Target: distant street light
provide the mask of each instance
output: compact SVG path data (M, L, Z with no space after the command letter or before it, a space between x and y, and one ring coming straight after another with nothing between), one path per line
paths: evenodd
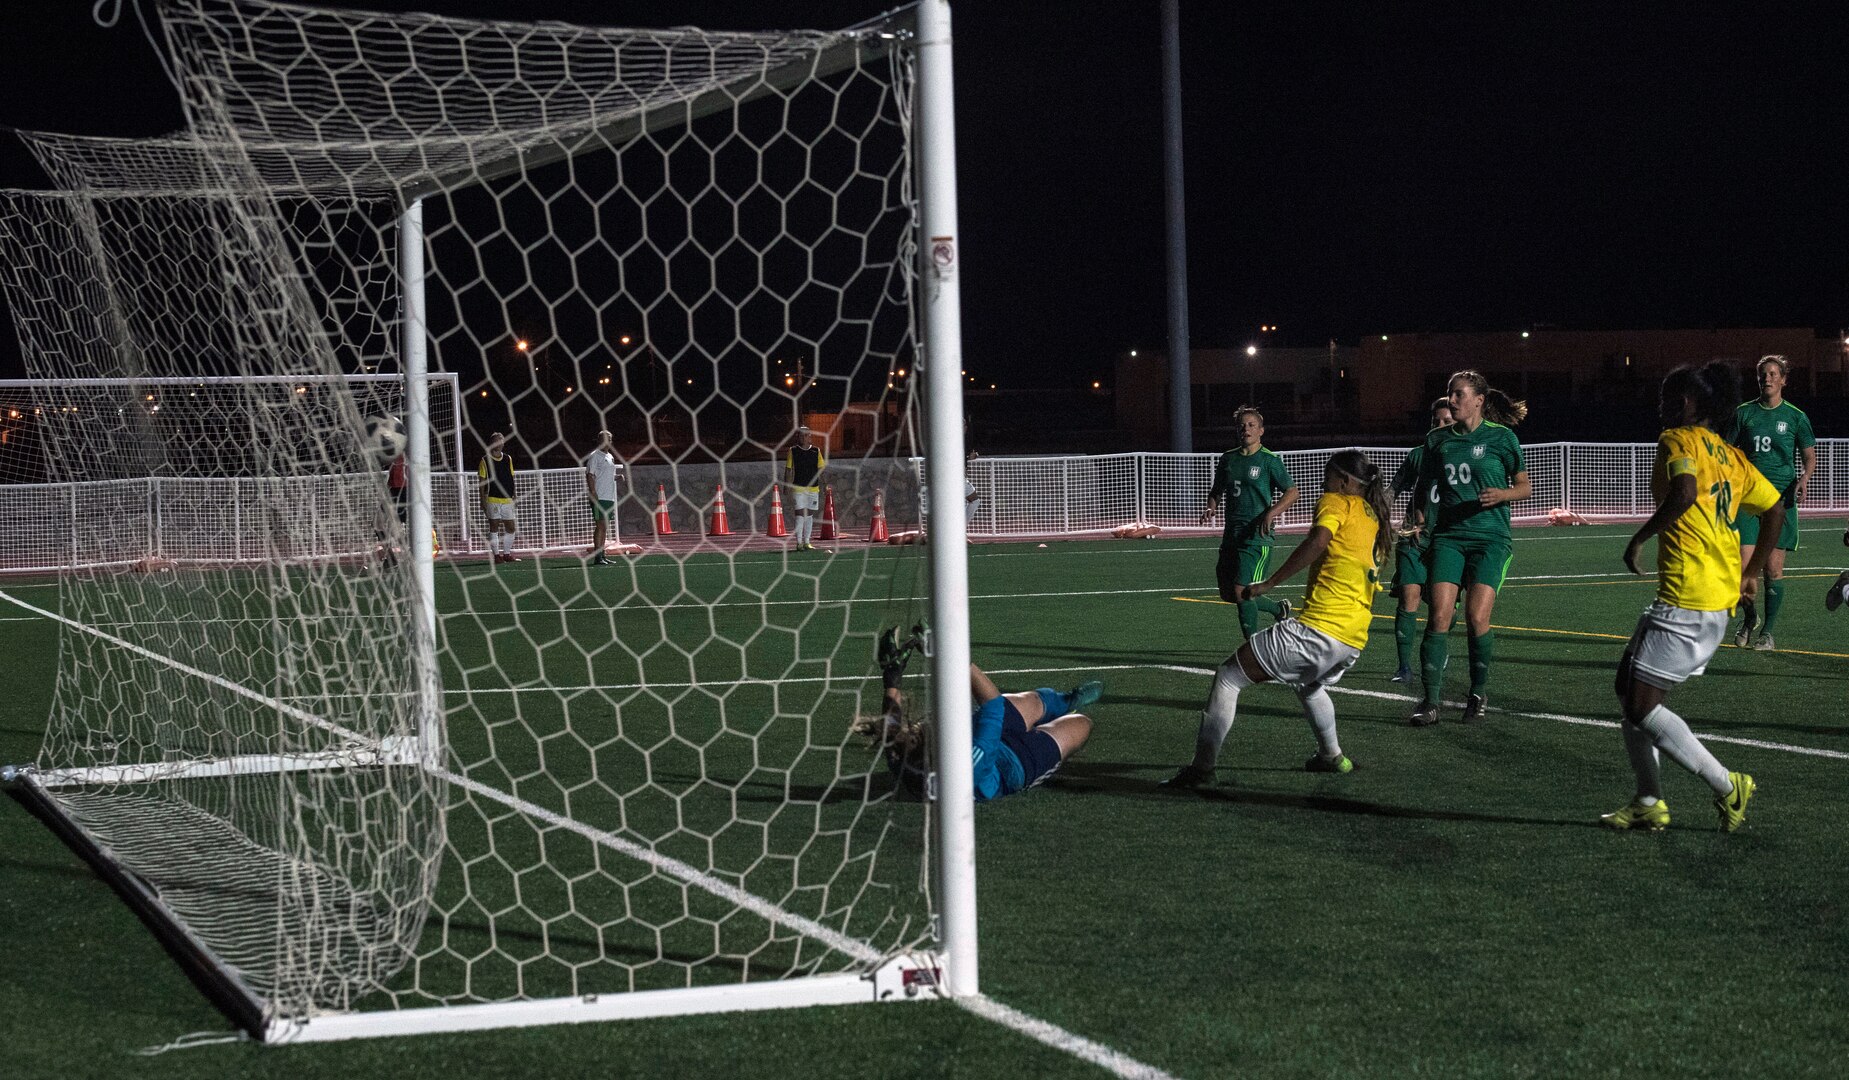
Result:
M1247 345L1245 352L1248 357L1255 357L1258 351L1255 345Z
M517 339L515 346L518 351L525 352L529 351L529 342L525 339Z

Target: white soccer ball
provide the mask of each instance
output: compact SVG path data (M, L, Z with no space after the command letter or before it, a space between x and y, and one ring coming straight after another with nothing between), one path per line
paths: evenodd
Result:
M364 449L381 465L389 465L403 452L407 443L407 438L401 423L396 417L367 417L363 427L362 440Z

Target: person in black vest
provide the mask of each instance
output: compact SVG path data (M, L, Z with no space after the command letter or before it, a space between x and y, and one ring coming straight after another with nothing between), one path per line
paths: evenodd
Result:
M798 550L814 550L811 541L813 530L814 515L820 504L820 474L827 464L821 448L811 443L811 429L805 425L797 428L797 443L787 451L784 466L786 483L790 486L792 508L795 515L794 536Z
M480 494L483 514L488 524L490 549L495 563L510 563L522 561L513 554L516 529L514 467L510 455L505 453L506 434L497 432L490 435L486 456L480 461L477 471L481 483Z

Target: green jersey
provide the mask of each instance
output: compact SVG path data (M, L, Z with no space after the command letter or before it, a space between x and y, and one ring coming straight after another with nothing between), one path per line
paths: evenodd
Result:
M1219 461L1209 499L1224 502L1225 522L1222 547L1236 547L1251 541L1269 545L1272 537L1257 533L1257 521L1272 505L1274 497L1294 487L1294 483L1281 457L1262 446L1249 455L1237 448L1224 453Z
M1783 493L1791 488L1796 478L1800 450L1814 446L1815 441L1811 425L1805 413L1787 400L1775 408L1769 408L1755 400L1743 403L1736 409L1736 431L1733 442L1772 485Z
M1478 500L1483 489L1510 487L1516 475L1526 470L1519 440L1508 427L1484 420L1474 431L1466 431L1459 425L1437 428L1428 435L1423 451L1415 492L1425 492L1425 519L1431 535L1476 538L1506 538L1511 536L1509 503L1486 508Z

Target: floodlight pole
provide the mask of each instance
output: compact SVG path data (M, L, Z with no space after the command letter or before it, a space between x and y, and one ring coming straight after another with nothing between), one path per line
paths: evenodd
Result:
M944 989L954 997L978 993L972 749L969 684L970 643L964 483L962 368L953 103L951 18L948 0L920 0L917 11L919 173L921 206L920 269L926 390L927 458L929 468L933 708L936 737L936 790L940 945L944 960Z
M1191 367L1189 349L1185 204L1180 74L1179 0L1163 0L1161 8L1162 32L1165 190L1167 237L1167 273L1170 430L1171 452L1190 453L1193 449L1191 415Z
M443 766L441 694L436 663L436 612L434 594L434 553L432 523L430 423L428 376L426 281L422 198L409 200L399 219L399 248L401 311L401 360L406 386L406 475L409 503L408 523L410 563L413 574L413 629L412 656L416 686L417 729L420 759L427 768Z

